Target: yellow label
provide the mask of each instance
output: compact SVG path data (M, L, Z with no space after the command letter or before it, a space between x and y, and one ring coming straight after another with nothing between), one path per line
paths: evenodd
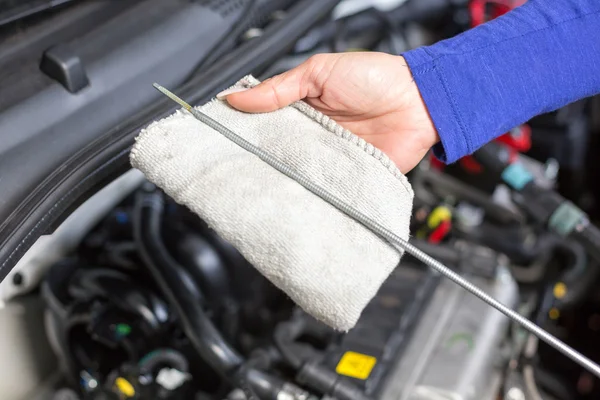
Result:
M427 225L431 229L436 228L440 223L444 221L451 220L452 214L449 208L444 206L438 206L432 211L428 217Z
M135 390L133 386L130 382L125 379L121 377L119 377L115 380L115 384L118 389L121 393L127 397L133 397L135 394Z
M567 292L567 288L565 284L561 282L559 282L554 286L553 293L555 297L555 298L560 299L564 298L566 296Z
M370 374L377 361L375 357L350 351L343 355L336 368L336 372L339 374L363 380L366 380Z

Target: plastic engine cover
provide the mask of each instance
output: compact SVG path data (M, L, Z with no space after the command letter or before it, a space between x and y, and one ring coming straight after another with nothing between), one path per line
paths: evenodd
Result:
M421 317L418 325L407 347L390 376L380 398L388 400L438 400L442 399L461 400L496 400L500 381L500 371L496 366L500 356L500 348L508 327L509 319L451 281L443 280L436 290L429 306ZM516 283L505 266L499 266L495 278L491 279L468 277L470 281L511 308L515 306L518 296L518 292Z

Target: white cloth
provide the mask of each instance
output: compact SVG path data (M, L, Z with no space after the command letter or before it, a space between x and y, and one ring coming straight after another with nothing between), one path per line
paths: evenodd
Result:
M185 111L179 111L165 119L153 123L139 134L131 154L131 164L177 202L188 207L205 221L222 237L231 243L265 276L308 313L337 330L346 331L354 326L363 310L398 263L401 254L364 227L250 153L242 149ZM223 101L214 100L199 108L203 112L254 144L260 146L345 202L404 238L408 240L413 194L412 189L406 178L386 155L303 102L270 113L250 114L237 111ZM235 86L252 86L259 83L249 75Z

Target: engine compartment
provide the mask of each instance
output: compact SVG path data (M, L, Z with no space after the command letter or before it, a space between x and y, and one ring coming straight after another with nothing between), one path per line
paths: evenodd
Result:
M61 369L60 390L77 390L80 397L94 399L145 398L185 399L198 398L250 399L248 392L264 399L287 395L296 398L382 399L393 398L427 399L452 393L467 398L493 398L489 381L500 374L491 361L500 354L499 347L503 342L509 321L455 285L446 281L412 257L406 255L364 312L356 327L347 333L336 332L308 316L248 264L232 246L222 240L199 219L144 180L83 238L73 252L50 267L41 283L40 294L46 306L45 329ZM473 243L465 242L440 246L451 253L463 253L462 260L448 259L449 263L506 304L515 305L518 297L516 282L512 278L506 260L499 254ZM163 261L164 267L147 265ZM495 390L500 390L498 378Z
M474 297L407 254L366 309L356 327L347 333L335 332L306 315L250 265L233 246L221 239L201 220L154 188L136 171L114 171L94 184L103 188L78 207L65 208L59 221L48 227L0 284L0 348L5 357L0 363L0 399L327 399L480 400L595 399L600 393L597 379ZM408 176L415 192L411 242L450 267L471 282L596 361L600 359L596 344L600 327L600 301L595 290L600 268L588 249L575 239L561 237L530 217L531 209L544 208L543 202L526 204L492 173L470 156L451 166L443 166L432 157L426 159ZM251 68L261 80L294 66L319 52L364 50L394 53L454 35L517 6L503 1L398 0L384 11L370 6L354 9L350 1L335 9L332 16L316 23L274 62ZM534 175L537 186L558 192L586 211L594 222L597 217L598 182L593 173L598 142L597 99L590 99L529 121L498 139ZM293 1L259 1L267 10L237 26L232 22L240 7L222 15L233 27L219 32L227 46L210 50L207 57L186 56L181 74L200 68L223 67L216 61L239 48L265 39L274 21L284 21ZM95 53L86 44L87 36L77 41L83 59L101 67L114 42L108 41ZM45 90L28 87L28 96L40 96L52 83L47 75L36 80ZM185 1L168 6L178 10L178 18L191 18ZM226 2L199 1L202 8L222 9ZM189 90L216 75L187 80ZM133 1L119 7L144 10L144 1ZM0 83L13 87L24 84L0 75ZM166 111L157 106L146 111L154 119ZM149 39L146 27L140 25L138 34L142 41ZM151 104L153 98L143 93L144 104ZM92 137L95 122L85 125ZM19 59L0 58L14 66ZM113 124L107 119L99 119L100 126ZM97 22L104 35L110 28ZM162 19L150 12L147 20ZM81 10L100 6L83 4ZM111 96L123 89L112 87ZM82 137L76 128L69 132Z

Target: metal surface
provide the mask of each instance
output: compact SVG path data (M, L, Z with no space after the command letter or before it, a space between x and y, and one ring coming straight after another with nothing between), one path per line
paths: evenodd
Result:
M407 252L494 308L501 312L533 334L598 377L600 377L600 366L595 363L560 340L480 289L443 264L426 254L377 222L339 200L325 189L315 184L289 167L283 162L249 142L218 122L194 108L163 87L155 83L154 87L185 108L197 119L221 134L242 148L257 156L269 165L298 183L314 194L366 227L387 241L398 250Z
M495 364L500 354L500 345L508 328L509 319L497 311L488 312L486 305L449 281L444 281L436 290L429 306L424 312L408 346L389 377L379 398L386 400L428 400L449 399L472 400L495 400L500 389L502 372ZM516 283L511 277L507 267L500 266L495 277L490 279L478 277L474 279L479 287L507 304L515 305L518 297L518 289Z

